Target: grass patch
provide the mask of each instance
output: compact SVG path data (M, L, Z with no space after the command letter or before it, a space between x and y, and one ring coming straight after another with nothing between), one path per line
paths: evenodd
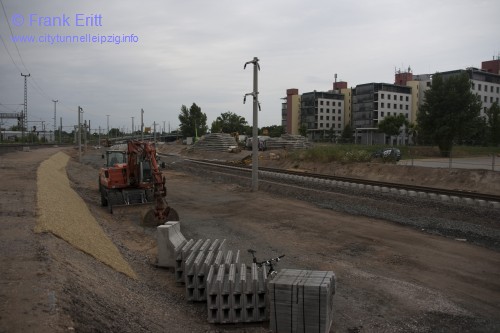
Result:
M336 144L320 143L308 149L292 151L288 156L292 161L301 162L305 161L323 163L337 162L345 164L350 163L368 162L372 161L371 153L389 146L385 145ZM420 158L435 158L442 157L442 156L437 146L395 146L401 150L402 159ZM500 148L496 147L457 146L453 146L452 157L467 157L482 156L500 153Z

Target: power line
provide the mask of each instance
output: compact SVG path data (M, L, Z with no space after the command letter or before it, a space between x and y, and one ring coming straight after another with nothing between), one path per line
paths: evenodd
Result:
M18 66L14 60L9 50L8 49L2 36L0 34L0 40L1 40L4 47L12 62L19 72L21 72L20 68Z
M8 17L2 0L0 0L0 4L1 4L6 22L9 28L11 34L11 38L13 38L13 33ZM16 49L19 56L21 62L28 73L29 71L24 62L20 52L18 48L17 43L14 43L14 45Z
M35 89L37 91L43 96L50 100L52 100L52 98L48 96L48 94L43 90L34 77L33 76L30 80L33 81L33 85L32 85ZM9 28L12 40L13 40L13 33L7 14L2 0L0 0L0 4L1 4L6 22ZM26 65L25 64L18 47L17 43L13 42L19 56L21 62L24 68L28 73L30 72ZM15 62L6 45L4 40L2 39L0 34L0 37L4 46L12 61L20 73L21 72L22 72Z

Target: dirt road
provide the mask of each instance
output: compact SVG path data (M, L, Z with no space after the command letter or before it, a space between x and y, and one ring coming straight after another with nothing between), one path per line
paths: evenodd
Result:
M237 185L219 183L169 168L166 172L169 202L181 215L181 231L188 239L226 238L230 249L240 249L245 260L247 248L255 248L261 258L282 254L287 255L277 268L295 268L334 271L337 277L334 321L331 332L495 332L500 330L500 253L460 241L426 234L417 230L380 220L346 214L316 207L308 203L263 192L254 193ZM156 249L154 230L139 227L141 209L127 209L110 216L99 204L97 185L97 167L101 164L99 151L88 152L80 165L74 157L68 164L67 172L73 187L87 203L88 208L137 274L139 279L134 280L114 270L49 233L35 234L33 230L37 216L35 209L36 192L35 177L38 164L59 149L46 149L37 151L12 153L0 156L0 172L2 176L0 242L0 332L257 332L268 332L267 323L251 325L208 325L205 305L185 302L183 287L175 284L172 272L154 268Z

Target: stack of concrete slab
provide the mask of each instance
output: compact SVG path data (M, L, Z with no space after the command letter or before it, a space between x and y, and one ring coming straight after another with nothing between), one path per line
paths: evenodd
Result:
M234 137L229 134L225 133L212 133L206 135L201 139L195 143L192 147L193 150L214 151L228 152L238 146L238 145Z
M234 263L228 264L228 259L224 264L218 265L212 265L207 276L207 296L208 322L213 323L226 323L259 322L264 321L269 319L267 295L267 274L266 269L260 269L253 263L249 272L245 264Z
M330 271L318 271L287 269L281 269L273 280L269 281L268 292L270 306L270 329L276 332L329 332L333 318L333 297L335 293L335 274Z
M266 140L266 149L270 150L273 149L284 149L288 150L301 149L305 149L311 146L305 137L298 135L283 134L280 138L270 138Z

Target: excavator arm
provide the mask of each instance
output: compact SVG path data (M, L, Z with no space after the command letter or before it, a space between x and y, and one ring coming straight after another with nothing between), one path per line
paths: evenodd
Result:
M176 211L168 205L166 198L167 194L166 185L165 187L166 180L160 170L156 157L156 149L153 143L140 141L128 141L128 153L129 159L128 163L129 167L128 169L130 181L140 182L141 178L141 163L148 163L151 169L153 187L153 191L155 206L153 210L147 212L143 220L143 224L149 226L162 224L168 221L178 221L179 217Z

